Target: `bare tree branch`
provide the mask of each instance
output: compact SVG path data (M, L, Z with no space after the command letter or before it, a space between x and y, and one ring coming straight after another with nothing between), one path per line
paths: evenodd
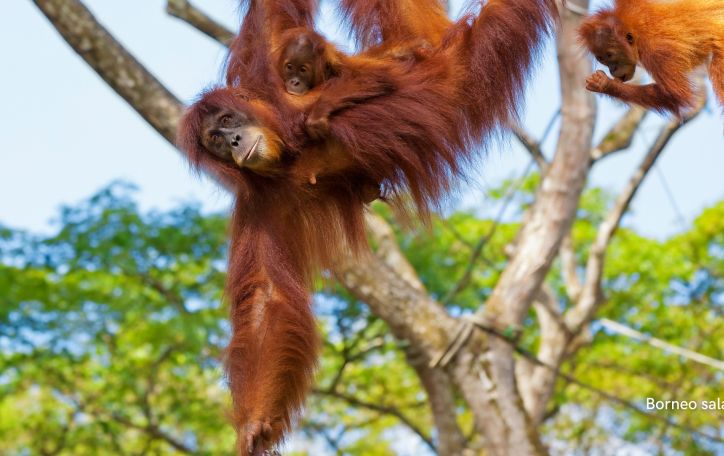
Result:
M438 303L400 278L392 268L375 255L366 255L361 258L343 257L333 269L335 276L356 298L368 304L372 312L386 322L397 339L410 342L427 363L436 354L445 350L458 324ZM488 447L505 448L507 439L505 428L500 418L499 409L495 404L497 395L478 380L485 373L474 366L485 345L484 338L478 336L472 339L465 350L458 355L455 363L451 364L447 371L451 375L474 415L476 430L486 437Z
M542 363L548 366L560 366L566 354L567 341L570 340L570 335L562 320L558 302L554 292L550 287L544 284L533 305L540 328L540 342L537 357ZM523 363L519 373L516 365L517 380L526 409L534 423L538 424L545 418L547 405L552 397L557 376L557 371L530 363Z
M442 371L430 368L427 361L428 357L413 345L409 345L405 350L408 363L414 368L426 391L432 412L433 419L439 436L439 444L436 450L440 456L454 456L462 454L466 446L466 440L457 422L456 404L453 392L453 387L448 376ZM377 246L375 254L411 287L421 293L426 293L425 287L414 269L400 249L395 239L392 227L381 217L369 211L366 215L367 227Z
M524 147L535 161L539 169L544 170L548 167L548 163L543 154L539 142L529 133L518 124L510 126L511 131L518 140Z
M341 400L353 406L364 408L380 413L380 414L393 416L398 419L401 423L415 433L431 450L436 451L435 445L430 436L429 436L408 417L397 408L364 401L354 396L331 390L327 390L313 389L314 393L321 396L326 396Z
M369 233L374 238L377 248L374 254L381 259L412 287L419 292L426 292L424 285L415 270L404 255L396 241L393 229L382 217L369 211L365 215L366 225Z
M627 148L631 145L633 137L644 119L648 111L640 106L632 105L623 117L614 125L611 128L601 141L591 152L591 159L595 161Z
M556 256L563 238L572 225L589 170L591 141L596 112L593 96L579 83L590 73L590 61L582 55L576 43L575 31L583 18L564 9L561 13L562 25L558 35L558 49L561 77L562 100L560 133L556 153L543 179L530 213L530 218L521 229L513 256L501 276L484 308L477 312L476 316L488 321L502 331L515 330L520 327ZM522 406L516 382L513 347L505 341L495 338L489 338L490 350L489 362L491 378L501 408L500 413L509 432L521 434L513 440L533 443L537 448L521 447L516 450L519 454L533 454L543 452L530 436L536 435L535 426Z
M467 440L457 421L457 406L454 394L454 387L448 375L443 370L430 368L427 357L420 353L414 346L410 345L405 350L407 361L416 371L426 391L439 441L436 450L439 456L458 456L462 454L467 446Z
M228 46L234 38L235 34L194 6L187 0L167 0L166 10L170 15L186 22L206 35L226 46Z
M564 24L558 39L563 99L561 131L556 154L543 180L530 214L530 219L523 228L514 254L496 286L486 307L486 315L492 320L500 320L503 326L520 324L558 252L562 240L572 224L589 169L589 152L595 116L593 96L579 83L590 71L590 62L582 56L575 42L575 30L581 18L565 10L562 12Z
M679 347L659 339L640 332L614 321L605 318L598 321L603 326L610 330L623 335L646 343L654 347L670 352L688 359L713 368L724 371L724 361L718 360L694 351Z
M392 268L375 255L369 254L359 258L348 256L342 257L332 270L339 281L359 299L367 303L374 314L386 321L398 340L406 340L418 347L424 355L430 358L432 354L443 349L448 340L448 334L453 332L456 325L455 320L449 316L442 307L425 293L412 287L398 276Z
M174 144L176 127L184 107L176 97L172 94L111 36L84 5L77 0L34 0L35 3L69 44L93 69L157 131L166 139Z
M617 199L612 209L601 224L595 241L590 250L586 270L586 274L581 295L575 307L566 313L565 320L573 333L577 333L583 325L592 319L597 307L601 301L601 281L606 250L624 215L644 179L675 133L702 110L706 101L706 94L700 96L698 106L681 122L672 120L663 127L639 167L630 179L628 183Z
M578 265L575 254L575 248L573 244L572 233L569 231L563 239L560 249L561 266L564 284L569 298L573 302L577 301L580 294L582 285L578 276Z

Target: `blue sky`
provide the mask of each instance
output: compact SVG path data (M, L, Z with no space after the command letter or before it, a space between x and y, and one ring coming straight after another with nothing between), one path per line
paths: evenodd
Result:
M163 209L185 201L201 201L206 210L220 210L229 206L229 196L210 181L192 174L181 155L160 137L69 48L30 0L14 0L5 4L0 20L0 53L6 63L0 75L4 94L0 109L0 225L48 232L61 204L73 204L115 180L122 179L138 184L141 207ZM190 102L201 89L220 79L220 68L226 52L220 45L164 12L164 0L85 0L95 15L140 61L183 101ZM675 138L633 202L633 212L624 222L647 234L663 238L683 228L661 182L664 177L685 220L689 221L704 207L724 198L724 144L721 109L710 101L710 109ZM550 46L528 91L524 124L534 135L540 135L560 103L554 50ZM463 205L478 200L480 194L505 178L520 175L530 158L512 139L492 148L479 171L476 185L466 188ZM661 118L653 115L636 137L634 151L620 154L597 166L590 181L614 192L621 188L642 156L643 147L652 141ZM195 0L195 4L233 29L238 25L237 0ZM598 99L602 106L597 137L624 111L620 105ZM322 31L339 41L344 40L330 14L324 14ZM544 146L550 156L556 137L553 133ZM399 445L409 445L407 438Z
M229 197L211 182L192 174L179 153L161 138L71 50L29 0L9 1L0 17L0 47L6 64L0 76L5 91L0 110L2 129L0 148L0 224L46 232L60 205L76 203L117 178L138 184L141 207L164 209L183 201L199 200L208 211L229 207ZM220 69L226 50L179 20L166 16L163 0L137 0L117 1L87 0L86 4L106 27L179 98L189 103L201 89L220 79ZM677 214L665 192L662 177L666 181L683 216L688 222L704 207L724 198L724 142L721 111L712 100L708 111L672 140L656 171L645 182L625 223L647 234L663 237L681 229ZM524 125L539 136L559 104L557 71L551 46L527 92ZM530 159L512 139L492 147L478 174L477 183L464 189L463 204L478 200L481 193L505 178L519 175ZM635 139L635 150L607 160L596 168L590 182L616 192L621 187L642 156L642 146L651 142L662 119L653 115ZM196 0L195 4L233 29L237 27L238 14L235 0ZM602 106L598 135L623 111L622 106L598 99ZM337 28L328 5L323 5L322 31L339 41L345 38ZM547 153L553 150L555 133L545 144Z

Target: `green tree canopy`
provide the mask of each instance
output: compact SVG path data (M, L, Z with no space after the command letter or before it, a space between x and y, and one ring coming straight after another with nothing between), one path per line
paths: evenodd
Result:
M62 209L53 234L33 234L9 228L0 228L0 447L8 455L185 454L228 454L235 436L224 420L228 401L221 367L228 326L222 299L226 248L226 217L204 213L190 203L169 211L142 212L134 201L132 186L115 183L80 204ZM334 448L339 454L360 455L421 454L435 441L429 403L400 342L391 337L385 324L331 280L321 280L315 302L326 343L318 381L304 426L292 446L302 454L317 454L311 448ZM714 443L631 408L643 409L646 396L664 400L715 400L724 388L722 373L593 325L593 337L577 355L564 364L564 371L591 389L560 378L546 421L546 440L552 447L582 455L620 443L635 442L658 452L673 448L690 455L721 454ZM652 240L624 228L611 246L605 274L606 317L672 343L721 360L724 350L724 330L721 317L724 304L724 201L705 210L686 232L666 240ZM458 315L476 308L487 296L506 262L504 246L514 238L518 224L483 219L458 211L445 219L435 218L430 229L398 230L397 238L428 289ZM583 260L610 197L595 188L586 193L574 231L576 254ZM693 430L721 435L721 411L650 412ZM464 276L478 238L486 241L475 269L459 292L450 292ZM533 351L539 337L533 324L526 328L518 344ZM513 200L520 210L528 203L531 186L524 185ZM464 432L472 431L471 417L461 401L459 420ZM561 286L555 269L547 282L554 289ZM506 192L493 192L491 205ZM600 395L601 390L627 403Z

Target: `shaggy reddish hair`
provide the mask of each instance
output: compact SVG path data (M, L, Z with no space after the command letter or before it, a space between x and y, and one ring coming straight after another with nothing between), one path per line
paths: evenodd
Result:
M302 27L312 30L315 1L307 0L251 0L239 35L233 43L227 68L228 88L208 92L187 113L181 125L180 144L194 163L218 176L237 196L232 225L227 294L231 304L232 339L228 353L227 372L234 401L233 421L240 434L241 448L250 448L256 455L274 447L289 430L310 386L319 344L310 307L309 282L316 268L328 266L343 249L358 251L365 246L363 216L365 201L360 190L371 182L382 185L387 196L409 195L424 217L471 161L475 149L516 116L526 79L545 35L550 31L557 13L554 0L489 0L477 16L471 15L451 24L435 0L343 0L342 8L365 50L357 57L338 53L343 71L322 85L311 100L301 104L288 96L271 57L285 30ZM285 173L266 178L219 162L199 144L201 120L207 110L223 107L242 111L274 132L284 145ZM422 38L433 48L420 59L381 58L379 48ZM329 135L316 143L305 134L305 116L329 112ZM337 163L312 186L296 178L301 170L325 153L325 160Z

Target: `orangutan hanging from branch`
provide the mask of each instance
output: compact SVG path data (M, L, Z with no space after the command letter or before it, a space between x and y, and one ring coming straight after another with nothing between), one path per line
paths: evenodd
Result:
M214 174L237 197L232 219L226 294L231 306L232 335L225 364L233 400L232 420L239 435L239 453L258 456L275 448L292 427L312 382L319 346L309 292L315 271L330 265L343 249L362 254L366 247L363 218L365 206L381 194L393 202L408 194L422 218L435 205L489 137L517 115L524 87L544 37L550 32L557 13L554 0L489 0L478 13L451 23L437 0L341 0L342 11L363 50L354 56L343 53L314 30L314 0L250 0L240 33L232 45L227 68L227 86L206 92L187 112L180 127L179 144L193 164Z

